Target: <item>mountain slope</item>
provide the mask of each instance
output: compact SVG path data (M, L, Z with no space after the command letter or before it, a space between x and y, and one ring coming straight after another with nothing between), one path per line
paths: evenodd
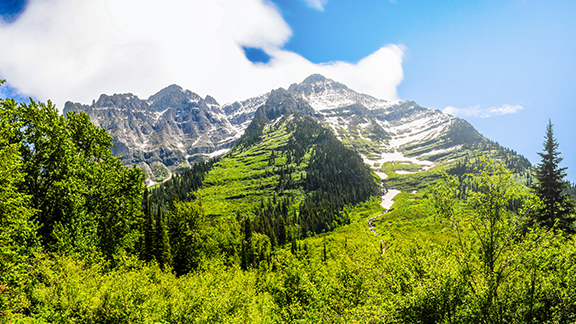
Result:
M93 123L107 130L113 137L112 152L121 157L124 164L137 164L152 178L163 180L155 170L173 171L209 157L221 154L230 148L241 135L253 117L257 107L264 103L266 96L252 98L242 102L236 102L228 105L220 106L215 99L209 96L203 98L192 92L175 85L171 85L145 100L131 94L102 95L98 100L89 105L67 102L63 113L70 111L83 111L90 115Z
M424 108L411 101L403 101L391 102L377 99L367 95L357 93L344 85L318 75L312 75L300 84L291 85L287 91L291 96L310 105L325 125L329 126L343 143L359 152L367 164L384 180L392 174L395 179L388 180L386 186L390 188L396 188L406 191L419 190L430 184L426 178L433 179L439 177L433 169L438 166L454 167L456 161L472 161L477 152L500 160L517 173L526 173L531 166L528 160L512 151L486 139L467 122L439 111Z
M255 112L255 117L246 131L231 150L213 166L203 179L202 185L192 196L201 199L208 217L241 217L249 215L254 220L256 228L265 228L260 231L272 238L273 234L265 232L266 224L279 222L306 236L331 230L340 225L349 223L349 217L341 211L345 205L360 203L379 193L379 183L358 154L339 141L330 130L319 123L314 117L306 115L314 111L304 102L295 102L293 97L282 91L273 92L266 103ZM173 192L172 188L181 178L177 176L152 191L152 196L166 197L162 192ZM172 202L164 200L154 202L167 207Z
M66 104L65 111L82 110L90 115L94 123L108 130L114 138L113 151L127 164L135 163L142 167L152 180L160 181L171 172L180 170L199 160L223 154L229 150L249 127L258 129L263 127L262 120L273 120L285 114L296 113L312 117L331 129L340 141L360 154L366 163L382 178L386 178L385 169L399 175L407 175L427 171L441 165L451 164L458 160L474 157L474 151L483 152L504 161L517 172L523 172L531 166L528 160L487 140L467 122L439 111L424 108L411 101L386 101L356 92L342 84L318 75L312 75L299 84L292 84L286 89L280 88L260 96L229 104L219 105L215 99L209 96L203 98L173 84L146 100L142 100L130 94L108 96L104 95L90 106L71 103ZM246 135L242 140L251 144L258 139ZM421 185L413 188L420 189Z

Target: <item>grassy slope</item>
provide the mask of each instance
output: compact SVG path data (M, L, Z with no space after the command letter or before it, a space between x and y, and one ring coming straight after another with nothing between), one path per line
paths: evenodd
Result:
M432 243L441 244L453 241L455 237L450 228L434 217L434 212L423 194L401 193L395 197L395 202L390 211L380 216L373 222L375 229L380 235L376 237L368 228L368 219L381 214L383 210L378 199L374 198L370 201L360 204L349 209L352 221L350 225L343 226L332 232L304 240L320 252L323 242L328 242L330 248L335 250L333 256L337 255L337 251L341 251L346 241L353 249L362 250L369 250L374 252L378 255L380 240L384 241L390 249L409 244L414 241L424 241Z
M375 257L379 255L379 247L380 249L379 237L375 236L368 228L367 220L372 217L379 215L383 212L379 199L375 197L369 201L345 208L345 212L351 217L351 224L339 227L331 232L321 234L311 237L305 239L303 243L308 245L311 251L313 251L312 258L316 262L320 263L323 256L323 249L325 243L327 247L327 254L328 258L337 259L339 255L347 250L358 251L366 251Z
M274 173L274 169L287 164L287 156L280 156L279 151L275 152L276 156L274 164L270 164L270 156L273 150L277 150L286 144L290 135L284 122L276 129L270 126L264 129L264 140L242 151L232 151L219 162L214 167L205 178L202 188L197 192L197 196L202 200L207 216L227 216L234 215L238 212L251 214L260 203L262 199L268 199L275 195L275 189L279 182L280 176ZM300 181L303 171L309 161L310 155L306 154L301 165L291 164L295 169L291 177L296 181ZM304 198L304 193L302 189L284 190L283 195L293 196L295 204L299 204Z

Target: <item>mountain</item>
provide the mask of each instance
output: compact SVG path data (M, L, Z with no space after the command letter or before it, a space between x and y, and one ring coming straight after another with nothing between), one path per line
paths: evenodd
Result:
M83 111L89 115L93 123L107 130L113 138L112 152L117 156L121 156L124 164L136 164L144 170L150 178L160 181L167 177L168 172L184 168L207 157L221 155L229 149L241 135L252 119L257 107L264 103L267 97L266 95L222 106L212 97L203 98L192 92L176 85L172 85L143 100L132 94L101 95L99 99L90 105L69 102L65 104L64 113L71 111Z
M435 167L473 156L474 150L488 153L506 162L508 166L521 172L530 167L528 160L486 139L467 122L439 111L421 107L413 101L385 101L355 91L342 84L316 74L310 76L300 83L291 85L286 89L280 88L263 95L242 101L221 105L211 96L203 97L173 84L144 101L131 94L103 95L91 105L67 102L64 111L83 111L90 115L93 122L109 131L114 140L112 149L115 155L121 156L125 164L137 164L149 175L149 179L160 181L169 176L170 172L179 171L199 160L223 154L229 150L249 127L262 128L280 117L296 113L313 118L330 129L343 144L359 153L365 162L383 179L391 175L390 183L405 190L409 189L393 177L400 175L424 174ZM242 141L255 142L255 138L244 136ZM412 189L420 189L426 182L417 185Z

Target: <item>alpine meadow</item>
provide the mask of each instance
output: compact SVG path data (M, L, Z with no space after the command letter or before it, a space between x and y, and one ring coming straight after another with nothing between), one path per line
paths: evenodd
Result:
M344 84L315 73L302 81L246 100L223 104L172 84L144 100L131 93L102 95L90 104L66 102L62 115L54 104L0 97L0 322L11 323L576 323L576 187L566 180L568 170L560 165L562 144L555 138L552 120L542 120L542 148L537 166L515 151L488 139L463 119L404 100L388 101L354 91Z

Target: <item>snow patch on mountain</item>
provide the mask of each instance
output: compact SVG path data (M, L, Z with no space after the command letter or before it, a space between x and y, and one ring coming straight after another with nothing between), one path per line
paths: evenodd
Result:
M380 205L386 210L389 210L392 206L394 202L394 197L401 192L401 191L394 189L389 189L382 197L382 201Z
M219 156L221 156L227 153L230 149L221 149L208 154L206 154L209 158L213 158Z

